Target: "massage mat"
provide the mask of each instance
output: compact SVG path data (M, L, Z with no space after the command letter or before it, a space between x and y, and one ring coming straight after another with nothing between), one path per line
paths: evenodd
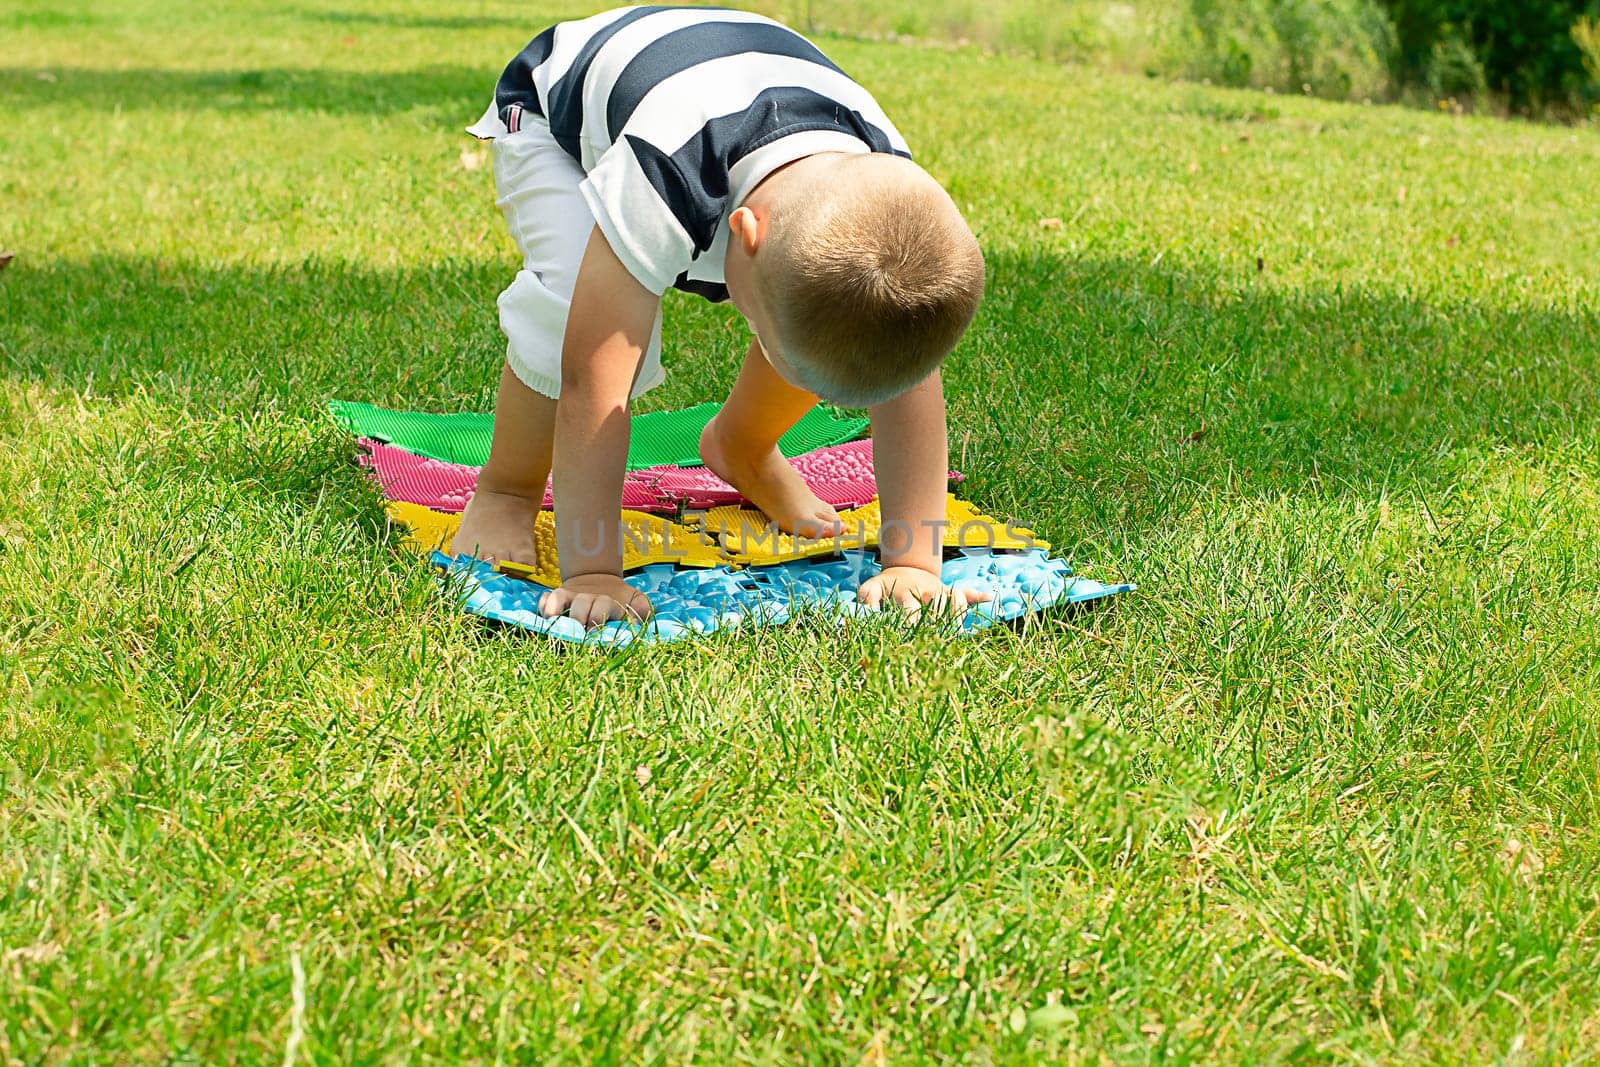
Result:
M725 561L721 551L701 533L658 516L626 510L620 514L625 526L623 564L625 571L658 562L694 567L715 566ZM460 524L460 515L436 511L406 502L387 501L384 508L390 518L410 531L401 545L424 556L436 550L452 551L452 539ZM553 512L541 511L534 526L534 540L538 561L536 568L507 563L501 569L553 586L559 583L559 563L557 558ZM474 546L461 546L462 553L470 553Z
M440 511L462 512L476 487L478 468L431 459L369 437L357 441L363 451L359 461L370 470L386 498L419 504ZM664 465L626 472L621 506L628 509L674 514L679 506L695 509L746 503L741 495L709 469ZM820 448L788 460L820 498L835 508L855 508L871 502L877 496L871 439ZM552 507L552 497L548 487L543 506ZM958 482L962 476L951 470L949 479Z
M882 517L878 500L840 514L844 530L840 535L813 539L777 532L763 512L734 506L714 508L689 518L698 518L700 528L721 546L731 562L757 566L877 546ZM980 513L973 505L946 494L946 524L942 530L945 548L1048 549L1050 544L1036 537L1032 531Z
M857 601L857 587L880 570L868 553L852 551L833 559L800 561L734 572L724 566L688 572L664 565L647 567L624 578L651 598L654 614L648 622L616 621L589 631L570 617L546 618L538 612L539 600L550 587L501 574L482 562L435 553L431 559L441 569L444 586L467 612L562 641L607 648L688 639L728 629L780 625L803 611L840 624L875 613ZM1136 588L1131 584L1110 585L1074 576L1065 562L1047 558L1042 549L1010 554L968 549L943 565L945 583L990 591L995 597L950 620L928 615L928 625L946 627L951 634L978 631L1062 605L1098 600ZM895 609L879 609L886 616Z
M363 403L335 400L328 403L335 422L357 436L374 438L428 458L470 466L481 466L487 459L494 418L488 413L444 414L394 411ZM687 409L646 413L632 418L627 467L633 469L662 465L699 466L698 443L701 432L720 407L706 402ZM838 417L819 407L812 409L779 440L780 450L789 457L856 438L868 427L867 419Z
M366 452L360 457L387 499L418 504L437 511L462 512L475 490L479 468L431 459L370 438L362 438L357 442ZM626 472L621 503L625 509L674 513L677 503L654 490L650 479L641 476L641 472ZM547 484L543 507L553 507L551 488Z

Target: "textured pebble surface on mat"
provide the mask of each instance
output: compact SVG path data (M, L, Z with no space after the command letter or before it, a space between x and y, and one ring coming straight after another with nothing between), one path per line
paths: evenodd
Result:
M830 559L814 559L740 571L719 567L700 570L678 570L670 566L650 566L624 579L650 597L656 614L647 623L613 622L589 632L569 617L547 618L538 613L539 600L549 587L499 574L486 564L436 553L431 558L444 572L445 587L461 597L462 610L563 641L602 647L681 640L725 629L783 624L801 609L838 622L875 614L857 601L856 588L880 569L867 553L851 551ZM973 632L1055 606L1092 601L1135 589L1131 584L1111 585L1073 576L1066 562L1047 558L1042 550L1014 553L968 550L944 564L943 579L948 584L991 591L995 599L970 609L950 629Z
M445 414L395 411L364 403L334 400L329 402L330 414L339 425L359 437L370 437L432 459L479 467L487 460L494 418L488 413ZM721 406L706 402L687 409L646 413L632 418L627 467L633 469L663 465L699 466L698 444L700 433ZM868 427L867 419L838 417L815 407L780 439L779 448L788 457L856 438Z
M475 489L479 468L432 459L371 438L361 438L357 444L364 450L359 460L368 468L386 497L448 512L462 512ZM663 465L626 472L621 505L627 509L674 513L678 507L706 508L747 503L737 491L708 469ZM788 460L819 498L836 508L858 507L870 503L877 495L871 440L860 440L813 450ZM552 497L548 487L543 506L552 507ZM948 476L958 482L962 475L953 471Z

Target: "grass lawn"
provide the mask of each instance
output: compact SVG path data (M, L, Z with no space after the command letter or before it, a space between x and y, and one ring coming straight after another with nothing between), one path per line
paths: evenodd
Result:
M828 50L878 95L981 234L992 281L983 313L948 368L954 456L968 498L1037 528L1087 576L1142 585L1111 606L951 643L889 625L778 630L608 656L575 653L456 615L398 541L323 406L331 396L443 411L487 408L502 352L492 301L516 262L465 125L478 115L505 60L546 21L582 12L504 2L0 0L0 248L17 251L0 292L0 1062L1029 1062L1576 1062L1600 1058L1600 147L1594 133L1128 79L963 51L828 39ZM667 310L668 381L642 408L722 398L745 343L733 312L673 296Z

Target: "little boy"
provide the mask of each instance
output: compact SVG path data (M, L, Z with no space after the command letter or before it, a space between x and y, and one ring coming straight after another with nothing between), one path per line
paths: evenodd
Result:
M660 296L668 286L733 303L750 324L753 339L729 399L699 439L702 460L789 533L827 537L839 531L838 514L814 495L777 449L778 439L819 400L869 408L882 507L881 574L861 586L859 597L874 608L887 598L909 609L949 598L958 609L985 597L944 590L939 576L948 451L939 365L969 325L983 291L980 249L951 199L910 157L905 143L871 96L800 35L753 13L704 8L639 7L611 11L541 32L504 70L487 113L469 132L491 141L498 201L525 262L497 303L509 350L499 386L491 451L453 547L496 561L534 563L533 524L553 464L561 585L540 604L545 615L567 614L586 625L650 614L648 599L623 581L619 509L629 435L629 400L660 383Z

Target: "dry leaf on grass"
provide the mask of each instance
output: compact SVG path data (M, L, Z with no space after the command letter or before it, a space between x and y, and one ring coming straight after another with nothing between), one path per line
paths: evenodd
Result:
M1510 838L1499 852L1499 858L1508 870L1524 880L1533 881L1542 872L1544 865L1543 859L1534 851L1522 842L1514 838Z
M463 148L459 157L462 167L468 171L475 171L479 169L487 162L488 154L486 150L481 149Z

